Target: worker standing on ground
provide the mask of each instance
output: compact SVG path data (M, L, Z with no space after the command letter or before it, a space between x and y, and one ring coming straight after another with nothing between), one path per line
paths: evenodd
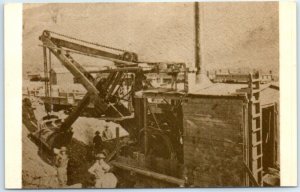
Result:
M98 154L101 150L102 152L103 147L103 143L102 139L100 135L100 133L101 132L97 131L96 130L95 135L93 139L93 142L94 154Z
M113 138L112 132L111 131L108 126L109 125L105 125L105 129L102 134L102 136L104 140L109 140Z
M117 179L112 173L108 173L110 169L110 166L104 161L105 157L106 156L102 153L96 155L96 161L88 171L95 176L95 188L115 188L117 183Z
M56 157L55 162L55 164L57 168L57 172L58 182L60 187L65 187L67 184L67 168L69 159L66 153L67 149L67 148L63 146L60 150Z

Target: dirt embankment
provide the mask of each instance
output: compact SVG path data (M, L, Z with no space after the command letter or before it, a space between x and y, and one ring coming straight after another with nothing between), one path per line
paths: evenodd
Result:
M51 165L45 159L41 158L44 157L39 145L37 145L30 140L28 136L31 132L37 131L37 120L35 116L34 109L32 101L37 101L30 98L23 98L23 104L22 111L23 115L22 119L23 123L22 128L22 182L23 188L54 188L58 187L58 184L55 167Z
M23 188L58 188L58 185L56 169L52 162L53 162L53 158L44 150L41 147L34 143L28 137L29 131L23 123L22 140L23 147L22 168L22 180ZM68 147L68 152L70 159L68 170L68 185L73 185L77 183L80 183L87 187L92 185L93 180L91 176L87 171L93 162L93 157L88 147L83 143L73 138Z
M29 130L26 128L24 124L23 123L22 130L22 147L23 145L22 152L22 184L24 188L54 188L58 186L58 183L56 177L56 169L41 159L41 158L38 154L39 150L37 146L26 136L29 134Z
M38 102L37 98L31 98L31 100L23 101L23 107L22 148L23 152L22 167L22 179L24 188L57 188L58 184L57 180L56 169L53 163L53 156L38 143L28 138L28 134L37 130L37 119L41 119L45 115L44 106ZM121 126L114 123L110 123L92 118L83 118L79 117L72 127L74 133L70 144L68 145L69 165L67 170L68 174L68 186L81 183L83 188L88 188L94 185L92 176L87 171L94 162L94 158L91 145L94 134L96 130L101 132L104 128L104 124L108 125L112 130L114 138L117 125L120 129L120 137L128 135L128 134ZM104 147L108 149L114 145L105 143ZM55 113L62 118L66 118L65 114Z

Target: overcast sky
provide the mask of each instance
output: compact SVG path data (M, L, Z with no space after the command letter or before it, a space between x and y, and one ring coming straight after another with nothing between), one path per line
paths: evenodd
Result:
M26 70L42 69L42 49L37 45L41 44L38 39L44 29L47 29L68 35L133 51L139 55L140 60L155 61L176 61L185 62L190 66L194 66L194 3L188 3L105 3L89 4L38 4L24 6L23 45L23 65ZM270 2L228 2L226 3L200 3L201 27L201 48L202 62L206 69L250 67L264 69L268 71L272 69L274 73L278 73L279 63L278 3ZM93 60L85 59L79 62L84 64L99 63Z

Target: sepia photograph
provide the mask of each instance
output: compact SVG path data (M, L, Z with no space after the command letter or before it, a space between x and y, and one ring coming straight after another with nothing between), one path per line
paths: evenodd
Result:
M245 187L281 187L280 145L279 6L279 2L204 2L160 3L23 3L22 48L22 188L31 189L68 188L160 188Z

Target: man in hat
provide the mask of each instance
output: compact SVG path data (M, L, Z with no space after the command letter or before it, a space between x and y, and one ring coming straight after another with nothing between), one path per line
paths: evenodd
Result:
M110 170L110 166L104 161L105 157L106 156L102 153L100 153L96 155L96 161L88 171L90 173L94 175L95 177L95 188L102 188L103 186L103 181L105 173L109 171Z
M105 127L104 132L103 130L102 136L104 140L109 140L113 138L112 132L111 131L108 126L108 125L103 126Z
M101 139L100 133L101 132L97 131L96 130L95 135L93 139L93 141L94 153L96 154L100 152L102 150L103 146L102 147L103 143L102 138Z
M66 147L62 146L58 154L57 153L55 164L57 168L57 174L58 180L60 187L63 187L67 185L67 168L69 159L66 153L67 149Z

